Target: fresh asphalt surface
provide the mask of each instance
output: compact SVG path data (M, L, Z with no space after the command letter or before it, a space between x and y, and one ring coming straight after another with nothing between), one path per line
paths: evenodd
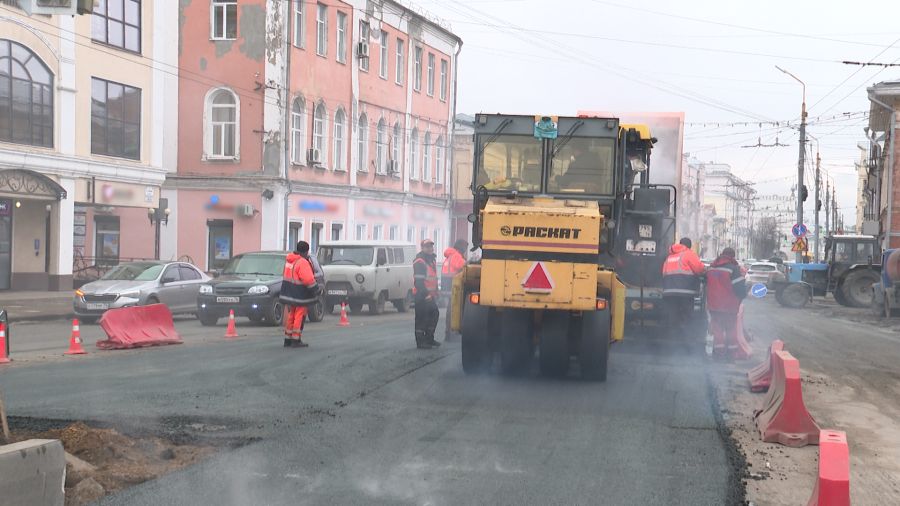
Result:
M498 504L721 505L731 501L732 470L716 424L700 342L691 346L655 336L653 331L632 332L625 342L614 345L606 384L530 377L465 376L461 369L458 341L427 351L414 349L411 314L390 313L380 316L351 316L352 328L336 328L336 316L307 326L308 349L284 349L277 329L251 325L239 318L240 339L222 340L223 325L207 329L191 318L175 322L186 343L182 345L135 350L97 352L92 343L101 331L95 326L82 326L90 355L21 362L0 368L0 381L11 416L96 421L164 435L243 441L242 446L226 447L204 462L105 498L101 503L129 505L192 504L242 505L247 504ZM19 324L15 330L19 348L44 348L68 333L65 323Z

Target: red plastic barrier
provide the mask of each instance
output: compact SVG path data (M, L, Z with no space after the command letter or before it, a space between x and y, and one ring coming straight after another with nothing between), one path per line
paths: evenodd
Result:
M774 360L774 353L777 351L782 351L784 347L783 341L777 339L771 343L767 353L766 360L750 370L747 374L750 385L750 392L766 392L770 386Z
M849 481L850 477L849 450L845 432L833 430L822 430L820 434L819 465L818 476L814 490L807 506L850 506L850 501Z
M763 442L776 442L791 447L800 447L810 444L818 444L820 428L807 410L803 402L799 361L786 351L776 351L774 355L772 382L762 408L753 414Z
M154 304L146 306L136 306L110 310L104 313L99 322L101 327L106 333L109 339L97 341L96 346L101 349L123 349L172 344L181 344L182 340L174 327L171 312L165 304Z

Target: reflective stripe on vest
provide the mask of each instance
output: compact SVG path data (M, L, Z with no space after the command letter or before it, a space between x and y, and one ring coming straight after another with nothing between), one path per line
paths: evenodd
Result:
M669 275L684 274L693 276L694 272L688 267L684 261L684 258L688 251L684 251L675 256L670 256L667 258L663 268L663 275L665 276Z

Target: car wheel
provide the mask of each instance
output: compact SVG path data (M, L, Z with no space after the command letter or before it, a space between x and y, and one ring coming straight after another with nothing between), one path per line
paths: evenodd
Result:
M324 319L325 311L325 305L324 298L320 298L316 302L316 303L309 307L308 313L308 317L310 322L319 322Z
M198 314L198 318L203 326L215 326L218 321L218 317L211 315L204 314L200 313L202 314Z
M369 301L369 313L372 315L378 315L383 314L387 298L387 294L384 292L380 292L375 300Z
M265 309L265 318L268 323L273 326L278 326L282 324L284 313L284 307L280 300L276 299Z
M408 293L406 297L402 299L393 300L392 303L398 312L403 313L407 312L409 310L412 300L412 294Z
M145 305L149 305L156 304L160 303L159 299L155 296L149 296L147 300L145 304Z

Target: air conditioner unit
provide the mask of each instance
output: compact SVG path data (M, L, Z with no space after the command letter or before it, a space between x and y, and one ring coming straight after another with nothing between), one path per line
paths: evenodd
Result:
M252 205L248 204L242 204L236 207L236 212L239 216L250 217L254 216L254 209Z
M19 6L29 14L56 15L72 15L90 13L92 12L95 4L95 0L18 0Z
M321 155L319 149L314 148L310 148L307 152L307 160L310 165L317 165L321 164Z
M357 53L359 58L369 58L369 46L368 42L362 41L358 43L357 49Z

